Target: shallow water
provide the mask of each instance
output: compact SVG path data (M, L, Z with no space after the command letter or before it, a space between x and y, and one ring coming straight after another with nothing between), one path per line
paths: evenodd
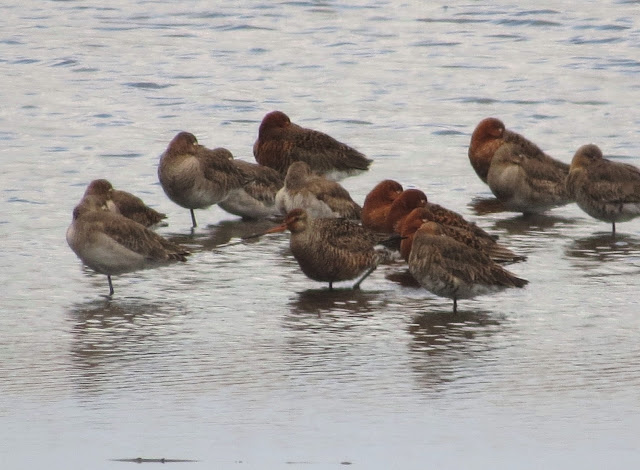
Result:
M11 3L1 6L0 68L6 80L0 89L1 233L4 248L0 263L0 460L3 468L127 468L122 459L141 457L197 460L180 466L208 468L335 468L351 464L360 468L573 468L632 467L640 462L639 342L640 222L621 223L614 241L608 225L591 219L573 204L533 218L490 210L491 194L471 169L466 154L471 131L482 117L496 116L565 162L582 143L596 142L606 154L639 166L639 2L539 2L531 9L503 0L489 6L469 2L423 5L363 0L355 2L235 2L225 5L148 1ZM248 161L262 115L274 109L284 110L297 123L325 131L361 150L376 161L369 173L342 181L358 202L380 180L388 177L425 190L432 200L463 213L529 259L509 268L531 282L525 289L459 303L460 314L451 315L451 302L401 282L403 267L383 266L364 282L362 292L327 288L304 277L288 251L287 234L239 243L240 237L272 226L268 222L245 223L215 207L198 213L200 227L191 235L189 213L167 200L156 180L157 158L178 130L191 130L207 147L223 146ZM114 277L115 297L107 301L107 279L84 268L64 241L72 210L90 180L105 177L169 215L169 225L159 232L190 247L194 254L186 264Z

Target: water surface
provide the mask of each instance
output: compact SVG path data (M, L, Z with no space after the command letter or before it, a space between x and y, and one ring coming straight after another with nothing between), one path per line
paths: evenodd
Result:
M640 36L636 1L538 2L534 8L511 2L399 3L378 1L215 2L115 1L107 4L88 1L13 2L2 6L0 116L0 235L4 245L0 261L0 460L4 469L126 468L133 464L116 460L139 457L197 460L173 465L204 468L422 468L631 468L640 463L639 354L640 227L637 221L620 224L614 241L608 225L591 219L573 204L534 218L483 210L492 196L470 167L466 154L471 132L480 119L494 115L567 163L578 147L593 141L608 155L639 166ZM189 130L207 147L223 146L248 161L262 115L278 108L298 123L325 131L365 152L375 163L368 173L342 182L359 202L378 181L389 177L424 190L432 200L463 213L529 259L510 268L531 283L523 290L461 302L459 315L451 315L451 302L397 281L399 266L382 266L356 292L343 288L332 292L303 276L290 254L286 234L238 244L239 237L270 227L269 223L245 223L215 207L197 214L201 226L191 235L189 213L167 199L156 180L157 158L178 130ZM108 301L106 279L81 266L63 238L73 209L90 180L105 177L170 216L161 234L188 245L194 253L188 263L114 277L116 295Z

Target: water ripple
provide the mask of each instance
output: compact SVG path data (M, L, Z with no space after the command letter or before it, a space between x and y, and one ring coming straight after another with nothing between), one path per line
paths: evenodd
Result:
M572 44L582 45L587 44L609 44L622 42L623 38L618 37L602 38L586 38L578 36L578 37L569 38L568 42Z
M4 468L43 468L70 460L83 469L101 467L110 458L161 449L230 467L239 461L277 469L289 462L354 462L363 468L414 467L418 448L448 468L522 468L522 453L545 456L544 468L590 467L599 456L618 467L633 468L640 423L631 411L637 407L640 262L638 220L620 224L614 241L608 224L589 218L574 203L535 217L505 211L471 167L466 152L477 121L492 114L565 162L580 144L594 140L620 160L638 166L639 114L637 3L589 0L582 8L561 8L552 4L466 2L443 5L384 1L198 2L137 1L113 3L57 2L55 8L20 1L0 8L6 16L0 48L6 79L0 93L1 188L5 204L0 219L3 254L0 258L0 375L3 379L0 440L15 451L3 456ZM303 275L290 250L288 233L243 242L240 237L273 227L273 221L245 222L215 206L197 211L200 225L192 230L189 212L168 199L157 181L158 156L178 130L188 129L213 146L224 146L248 160L264 113L280 108L302 125L327 132L375 159L369 172L341 182L359 204L375 184L386 177L425 190L433 200L462 213L528 259L509 268L531 281L525 289L459 302L459 314L451 314L451 302L416 286L404 264L380 266L357 292L343 284L333 291ZM188 263L114 276L116 296L105 300L106 277L83 267L64 240L72 211L89 180L102 176L168 214L168 225L157 232L194 252Z
M174 86L173 84L160 84L153 82L131 82L127 83L124 83L125 86L134 87L132 88L151 89L163 89L168 88Z
M546 27L560 27L564 25L559 22L552 21L546 20L527 20L505 19L495 21L495 23L500 25L515 26L523 26Z

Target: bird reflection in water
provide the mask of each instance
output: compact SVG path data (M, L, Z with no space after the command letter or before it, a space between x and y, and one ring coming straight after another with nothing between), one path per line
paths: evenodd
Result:
M483 215L499 213L507 211L502 202L496 198L492 196L486 197L475 197L468 205L473 211L477 215L481 216Z
M409 347L411 366L416 376L416 380L421 390L430 391L438 391L446 385L470 374L470 370L476 368L476 361L487 359L487 352L493 348L490 337L503 329L504 318L492 312L466 311L455 313L447 312L431 312L414 316L408 330L412 337Z
M295 323L298 317L311 314L318 317L338 317L347 315L351 316L370 317L374 315L380 309L383 302L380 298L379 293L371 291L354 290L350 288L335 288L330 291L326 289L311 289L299 292L290 304L291 308L289 319Z
M577 261L583 260L586 261L605 262L612 261L624 261L633 264L637 267L640 266L640 238L632 235L617 233L614 239L611 235L611 231L594 234L596 235L576 239L570 243L565 251L566 257L575 259Z
M260 238L253 235L262 234L274 226L274 221L262 219L264 220L226 220L214 225L207 226L206 231L191 232L188 234L166 234L163 236L176 243L180 243L188 247L193 252L204 251L208 251L231 244L252 243L260 242Z
M508 240L509 247L518 253L530 257L534 251L540 247L541 243L541 239L547 238L551 240L567 238L567 229L577 223L573 220L568 218L544 214L519 214L513 217L496 221L491 229L497 232L503 232L500 236L500 241L506 242Z
M401 312L389 309L383 293L374 293L370 291L355 291L351 289L335 289L331 292L323 288L300 292L291 300L289 310L282 319L284 329L282 354L287 367L291 387L297 384L308 387L311 380L314 381L314 389L324 388L328 394L332 394L335 387L341 388L344 384L356 384L362 380L369 381L381 371L377 368L367 372L360 371L362 364L372 360L378 360L381 346L381 339L401 332L401 327L396 323L401 322ZM385 387L386 383L377 382L378 389Z
M503 219L496 219L492 229L505 231L510 234L528 234L546 231L555 228L570 225L575 225L575 222L571 219L559 216L555 216L550 213L535 214L519 214ZM481 216L491 214L505 213L514 214L513 212L506 210L500 201L494 197L484 197L482 198L474 198L468 205L473 211L477 215Z
M397 270L388 272L385 276L385 280L386 279L401 286L401 287L408 288L422 289L422 287L418 281L414 277L406 266L406 265L402 268L398 268Z
M138 386L136 375L129 370L138 358L147 358L151 355L160 355L175 351L174 336L176 328L183 328L179 317L185 316L185 308L179 305L171 305L166 302L150 302L139 299L117 300L109 300L93 301L72 306L68 312L68 316L72 324L70 331L72 338L70 345L70 354L72 366L78 370L78 380L74 383L84 392L99 392L111 382L124 386L127 380L136 383L131 386Z

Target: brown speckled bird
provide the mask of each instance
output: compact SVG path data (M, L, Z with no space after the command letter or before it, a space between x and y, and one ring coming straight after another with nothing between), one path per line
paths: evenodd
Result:
M411 195L403 195L402 198L408 198L409 203L404 204L405 208L401 213L404 214L408 208L408 213L401 218L395 225L395 229L398 233L402 224L403 219L415 209L421 209L420 213L422 218L443 225L455 227L470 232L477 237L483 239L490 241L495 241L498 237L487 232L475 223L467 221L463 216L456 212L434 203L427 201L427 197L422 191L416 190L406 190L415 194ZM411 204L410 200L417 201Z
M138 197L128 192L114 189L111 183L105 179L98 179L92 181L88 186L83 196L95 195L106 199L107 206L110 211L120 214L145 226L150 227L156 225L166 218L166 214L157 211L149 207Z
M231 191L243 187L250 179L234 164L232 153L223 148L209 149L199 144L195 136L187 132L180 132L175 136L161 156L158 168L158 176L164 191L171 200L181 206L190 210L193 227L197 226L194 209L200 209L209 207L222 201L228 197Z
M495 118L486 118L479 123L472 134L468 155L474 169L483 182L487 183L493 193L505 206L509 210L526 213L537 213L572 202L564 183L570 166L554 159L546 154L536 145L521 135L506 129L503 122Z
M84 196L73 212L73 220L66 233L66 238L70 247L86 266L99 273L107 275L110 291L109 296L114 294L111 276L133 271L160 266L173 261L186 261L186 256L190 254L185 248L167 240L148 228L119 214L109 211L100 196Z
M387 232L387 218L391 205L398 196L402 193L403 189L401 184L393 180L383 180L374 187L367 195L363 203L361 217L362 225L374 231L383 232Z
M408 261L415 233L425 222L435 222L439 224L444 234L472 248L482 251L489 256L493 260L500 263L508 263L526 259L526 257L517 255L509 249L484 232L478 235L473 230L476 226L465 221L466 225L455 223L459 220L454 218L454 224L448 225L448 217L439 217L437 212L433 212L430 208L433 204L429 204L425 207L420 207L415 209L403 219L398 231L403 238L401 242L400 252L403 258Z
M566 182L568 191L574 196L579 207L589 215L595 218L612 224L612 234L616 231L616 222L628 221L640 215L640 169L631 165L614 161L604 158L600 148L592 143L580 147L574 155Z
M253 147L253 151L256 161L261 164L276 169L281 175L285 176L288 168L294 161L305 161L314 172L325 176L330 179L337 180L368 170L371 160L358 151L326 134L315 130L304 128L291 122L288 116L280 111L273 111L265 115L260 125L258 137Z
M359 288L362 281L374 271L379 263L391 258L384 249L377 251L376 246L387 241L387 237L371 231L346 219L326 218L312 219L303 209L295 209L288 213L283 224L271 229L266 233L282 232L287 229L291 232L290 245L291 251L304 274L311 279L322 282L328 282L331 290L334 282L350 280L362 275L352 288Z
M408 263L410 272L419 283L427 290L439 296L446 297L453 300L453 312L457 313L457 301L491 293L498 292L511 287L524 287L529 281L519 278L495 262L483 252L470 247L444 234L443 230L436 222L426 222L415 233L411 251Z
M348 191L338 183L313 173L308 165L303 161L291 163L284 181L284 185L278 192L276 196L276 205L283 215L296 208L305 209L311 218L322 218L341 217L351 219L360 219L361 208L351 197Z
M402 222L404 218L417 208L423 208L428 209L423 212L424 217L441 224L453 226L471 231L475 235L481 238L496 239L497 237L490 234L476 225L475 223L469 222L456 212L439 205L429 202L425 193L418 189L407 189L400 194L392 204L387 219L385 228L387 233L399 233Z

